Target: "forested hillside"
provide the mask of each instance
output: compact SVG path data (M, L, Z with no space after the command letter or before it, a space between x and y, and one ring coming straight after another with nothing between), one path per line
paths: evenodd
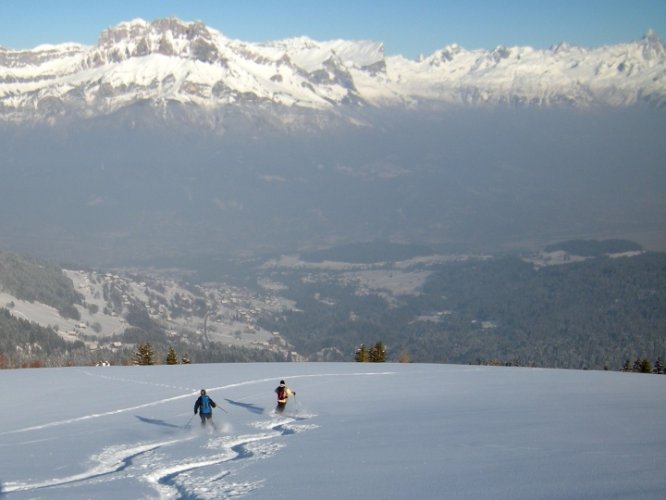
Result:
M136 276L132 274L122 279L109 273L94 274L95 284L88 279L78 284L88 290L88 299L75 289L73 282L58 265L6 252L0 252L0 350L0 368L104 364L128 364L133 362L136 348L141 344L149 343L154 352L153 363L164 363L169 351L174 350L181 358L196 362L253 361L284 361L287 357L285 350L274 349L257 341L250 345L251 341L221 344L202 337L201 332L192 336L178 328L174 318L181 317L193 325L201 325L210 314L209 334L220 329L218 321L213 324L213 302L205 300L206 292L193 287L197 294L190 298L182 294L184 289L175 288L171 301L159 302L166 298L155 291L166 292L166 284L156 279L153 283L147 275ZM240 295L233 295L238 310L248 307ZM165 321L157 312L159 308L170 321ZM247 329L240 322L237 331ZM59 317L71 320L59 323ZM92 292L94 285L100 286Z
M376 294L359 294L355 286L335 279L329 271L326 280L305 279L313 272L294 271L289 277L287 294L297 302L297 309L274 322L271 327L280 331L302 353L312 353L327 348L340 348L343 358L352 357L355 347L381 340L386 343L393 359L406 353L412 361L466 363L488 362L568 368L620 369L626 360L644 356L653 360L666 354L666 253L644 253L633 257L614 258L603 256L569 264L538 268L516 256L455 262L438 266L417 295L403 295L390 302Z
M465 360L497 358L544 366L571 367L618 368L625 359L641 356L663 356L666 343L666 254L647 254L631 258L599 258L562 266L554 266L537 269L518 259L511 257L456 266L449 266L432 276L417 303L422 307L429 303L452 311L439 326L463 336L458 345L466 346L466 350L451 345ZM432 327L427 332L433 336Z
M37 301L54 307L65 317L78 318L78 312L73 305L80 302L80 296L75 290L71 281L64 276L61 268L51 263L37 261L27 257L0 251L0 291L6 291L21 299L29 301Z
M91 361L83 342L68 342L51 329L42 327L26 320L12 317L9 310L0 308L0 368L55 366L64 366L71 363L74 358L81 364L85 364Z

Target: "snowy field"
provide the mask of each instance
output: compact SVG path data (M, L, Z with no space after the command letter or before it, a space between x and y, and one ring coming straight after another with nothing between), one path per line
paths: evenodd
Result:
M11 499L135 499L152 498L217 499L241 497L264 499L662 499L666 498L666 376L623 373L419 364L288 363L280 364L215 364L174 366L0 370L0 497ZM223 408L214 410L215 429L202 429L192 409L200 387ZM296 393L283 416L274 415L274 389L282 377Z

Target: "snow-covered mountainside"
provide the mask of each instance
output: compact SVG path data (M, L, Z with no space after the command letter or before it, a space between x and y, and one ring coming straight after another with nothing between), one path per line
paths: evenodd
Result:
M171 17L150 22L138 19L120 24L103 32L94 47L76 44L42 45L30 50L14 50L0 47L0 119L4 121L48 120L63 116L91 117L107 114L135 103L148 103L158 108L169 103L191 104L209 110L237 104L276 105L301 109L328 110L344 105L363 106L410 105L433 101L458 104L511 103L542 105L564 104L578 106L601 105L623 106L641 103L662 107L666 101L666 49L656 33L650 31L639 41L591 49L563 44L542 51L528 47L498 47L493 50L467 50L454 44L414 61L400 56L385 57L382 43L367 41L316 41L303 37L259 44L230 39L200 22L187 23Z

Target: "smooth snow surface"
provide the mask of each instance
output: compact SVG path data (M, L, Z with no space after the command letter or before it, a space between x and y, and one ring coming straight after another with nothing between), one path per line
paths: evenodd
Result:
M286 363L282 364L217 364L174 366L0 370L0 497L11 499L79 499L162 498L217 499L248 496L254 499L562 499L589 498L664 499L666 486L666 376L606 372L435 365ZM199 389L203 387L223 409L214 410L215 429L202 429L192 410ZM274 389L282 377L296 393L283 416L274 415Z

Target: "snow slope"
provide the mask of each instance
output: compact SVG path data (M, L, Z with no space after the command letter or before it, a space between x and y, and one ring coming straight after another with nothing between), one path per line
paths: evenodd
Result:
M664 499L666 460L666 377L625 373L437 365L305 364L218 364L175 366L41 369L1 371L0 496L10 499L147 498L353 498L373 499L510 498L517 499L607 498ZM222 407L213 414L218 430L203 430L191 411L199 388L203 386ZM274 388L282 377L297 393L282 417L273 416Z

